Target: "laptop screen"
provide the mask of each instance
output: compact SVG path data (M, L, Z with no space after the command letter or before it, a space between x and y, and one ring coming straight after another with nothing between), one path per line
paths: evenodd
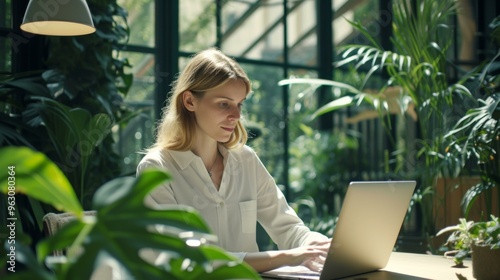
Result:
M368 181L364 182L351 182L348 187L332 238L330 249L321 274L319 275L309 272L302 267L295 267L283 268L261 274L267 278L294 279L334 279L361 274L380 269L386 266L395 244L408 209L416 185L416 181Z

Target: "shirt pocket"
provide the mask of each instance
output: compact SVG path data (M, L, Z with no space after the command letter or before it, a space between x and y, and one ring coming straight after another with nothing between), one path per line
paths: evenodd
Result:
M255 200L252 200L248 201L240 202L239 205L241 218L242 230L243 233L252 233L256 232L257 214L257 201Z

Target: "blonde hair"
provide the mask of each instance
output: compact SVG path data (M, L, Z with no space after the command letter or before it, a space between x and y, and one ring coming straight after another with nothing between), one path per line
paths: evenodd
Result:
M167 105L163 110L162 118L157 128L156 141L149 150L156 150L165 149L181 151L185 151L191 149L195 139L196 119L195 121L194 113L187 110L184 105L182 96L185 91L191 91L196 98L202 98L205 92L223 85L231 80L240 80L244 82L246 86L246 92L249 93L251 89L251 84L249 79L244 71L235 60L231 59L219 50L214 48L210 48L195 54L173 84L172 90L172 94ZM238 119L234 132L228 141L222 144L229 149L237 148L246 144L248 137L247 132L241 120Z

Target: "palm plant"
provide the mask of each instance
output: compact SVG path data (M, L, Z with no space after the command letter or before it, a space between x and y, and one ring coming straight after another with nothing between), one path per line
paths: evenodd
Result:
M451 83L448 72L447 51L452 42L450 20L456 13L456 1L452 0L437 1L429 0L393 1L393 20L391 40L394 50L385 50L360 22L349 22L370 41L372 45L348 45L341 48L340 60L334 64L338 67L354 64L354 71L366 71L366 77L359 88L336 81L304 79L289 79L281 81L279 85L290 85L298 83L308 83L316 86L332 86L343 90L342 95L318 109L312 117L318 116L328 112L349 106L356 106L367 104L377 110L389 132L393 129L389 118L385 118L390 111L390 100L386 94L386 90L400 90L396 100L401 113L405 112L410 105L415 107L418 118L418 133L419 137L414 157L419 159L414 171L419 178L419 185L415 199L422 204L423 234L434 233L434 211L433 186L436 178L443 174L454 176L458 174L461 164L461 159L445 153L443 136L454 121L451 109L455 99L470 95L469 90L461 82ZM368 93L366 86L369 81L382 73L388 76L377 93Z
M481 178L481 182L469 189L465 194L462 202L462 206L465 217L467 217L474 203L480 195L485 195L486 212L485 215L492 214L499 215L493 211L493 204L500 205L500 192L497 192L497 196L493 198L493 190L500 185L500 84L500 60L500 48L494 57L471 71L470 80L472 85L471 88L477 98L476 105L469 109L466 113L458 122L454 128L445 137L450 140L448 152L458 154L463 158L464 162L471 158L477 161ZM496 28L500 31L500 25L497 20ZM497 37L500 38L500 33L497 33Z

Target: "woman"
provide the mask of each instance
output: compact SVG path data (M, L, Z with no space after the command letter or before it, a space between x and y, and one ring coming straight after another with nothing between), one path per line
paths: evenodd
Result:
M304 265L315 271L320 271L328 249L329 241L327 237L309 230L288 205L284 196L254 151L246 145L247 134L241 119L241 107L251 89L250 82L246 74L236 62L217 49L212 48L195 54L174 84L173 92L158 128L156 142L149 150L138 166L137 173L150 166L164 168L174 177L171 181L152 192L147 203L153 204L182 204L196 208L218 238L218 245L247 263L260 273L282 266ZM280 250L276 251L259 252L256 240L256 222L261 224Z

